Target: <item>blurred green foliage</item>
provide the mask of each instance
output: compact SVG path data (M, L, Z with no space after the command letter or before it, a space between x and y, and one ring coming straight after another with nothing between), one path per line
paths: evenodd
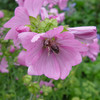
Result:
M11 10L11 11L15 9L17 6L17 2L16 4L15 0L0 0L0 9L4 9Z
M72 3L76 3L75 9L77 10L70 16L67 16L67 10L66 13L66 18L64 23L69 25L70 27L81 26L97 26L98 33L100 33L100 0L69 0L69 3L68 4Z

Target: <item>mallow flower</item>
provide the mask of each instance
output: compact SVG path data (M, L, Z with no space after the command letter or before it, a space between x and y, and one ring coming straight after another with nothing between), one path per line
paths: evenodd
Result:
M1 10L0 12L0 18L3 18L4 16L4 14Z
M98 43L98 39L94 39L93 42L94 43L89 44L89 43L85 45L88 47L88 51L82 53L83 56L86 56L90 58L92 60L90 61L95 61L98 54L100 50L99 49L100 47Z
M44 6L48 5L48 3L50 7L51 5L53 8L54 5L58 5L61 10L62 10L67 7L67 4L68 0L45 0L44 2Z
M61 10L62 10L67 7L67 4L68 0L59 0L58 4Z
M49 4L50 6L52 3L52 6L56 5L59 1L60 0L44 0L44 1L43 5L46 6Z
M65 13L61 13L59 14L57 9L55 8L53 8L48 11L43 7L41 9L41 17L43 21L45 18L53 19L51 18L56 19L57 19L58 24L59 23L64 21L63 20L65 19Z
M9 39L13 39L15 44L18 42L18 40L17 42L19 31L18 33L18 29L20 26L27 27L24 25L30 25L29 16L37 17L39 13L41 8L44 1L45 0L25 0L24 5L23 7L17 7L15 10L15 16L13 17L6 23L4 25L5 28L11 28L7 34L5 38L5 40Z
M15 51L15 47L12 45L11 44L9 52L12 53L16 52Z
M74 66L81 63L82 59L81 52L87 51L87 48L80 42L74 38L74 35L67 31L66 32L62 32L64 28L62 27L64 26L60 26L57 28L52 29L54 30L50 30L45 33L40 33L40 34L32 32L24 32L18 35L21 42L23 46L27 51L26 50L25 62L28 67L28 74L31 75L40 75L44 74L46 76L50 78L56 79L56 80L60 78L63 79L65 79L68 75L70 72L72 68L72 66Z
M8 73L9 72L7 68L8 66L7 62L5 58L6 57L2 58L2 60L0 62L0 72L3 73Z
M74 27L66 29L69 30L73 35L74 33L75 38L81 41L82 42L89 43L93 42L93 38L94 40L97 36L97 30L95 26L83 26L81 27Z

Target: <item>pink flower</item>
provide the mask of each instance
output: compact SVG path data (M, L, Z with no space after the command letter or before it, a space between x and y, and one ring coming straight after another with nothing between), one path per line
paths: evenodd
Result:
M23 49L23 52L22 50L18 56L18 61L17 62L21 65L26 66L25 61L26 50L25 52Z
M53 4L49 4L48 8L50 9L53 8L54 5Z
M40 87L44 86L43 85L51 87L54 87L54 83L53 85L52 80L48 81L50 82L42 81L40 81Z
M2 52L0 52L0 55L2 55Z
M6 59L4 58L3 57L0 63L0 72L3 73L8 73L9 71L7 69L8 65Z
M0 30L0 36L2 36L3 35L4 27L1 27Z
M15 0L18 4L20 6L24 6L24 4L25 0Z
M39 95L35 96L38 98L41 96Z
M19 80L17 76L16 79L17 80Z
M60 1L58 0L45 0L43 5L46 6L49 4L51 4L55 5Z
M1 10L0 12L0 18L3 18L4 16L4 14Z
M6 40L9 39L13 39L15 44L16 43L19 41L17 40L18 38L19 31L18 33L17 28L19 28L21 26L25 27L23 26L28 25L30 25L29 16L37 17L37 16L39 13L42 5L44 1L45 0L25 0L24 5L23 7L17 7L15 10L15 16L8 21L4 26L6 28L11 28L7 34L5 38Z
M58 22L58 23L63 22L63 21L65 18L65 13L61 13L59 14L57 9L55 8L50 9L50 10L49 14L50 12L49 18L54 18L54 20L56 16L56 18Z
M10 46L10 52L13 53L15 52L15 50L14 46Z
M4 26L4 27L9 28L11 28L7 34L5 38L7 41L7 39L11 39L16 40L19 33L18 33L16 29L20 26L23 25L23 26L26 25L30 24L29 20L29 16L26 11L25 8L21 7L17 7L15 11L15 16L7 22Z
M60 8L62 10L67 7L67 4L68 0L45 0L44 2L44 6L48 5L48 3L50 8L51 8L55 5L58 5Z
M59 0L58 4L61 10L62 10L67 7L67 4L68 0Z
M90 42L88 43L93 42L93 39L96 38L97 34L97 31L95 26L82 26L84 27L80 27L68 28L68 29L73 35L74 33L75 38L83 42Z
M40 94L43 94L43 92L44 91L40 90Z
M84 44L82 44L77 40L74 39L74 35L69 33L70 32L65 32L61 33L63 30L63 26L61 26L52 30L50 30L45 33L38 34L33 32L26 32L19 34L19 37L24 48L27 49L25 61L27 66L28 66L28 74L31 75L40 75L44 74L46 76L50 78L56 79L56 80L60 78L63 79L65 79L68 75L72 68L72 66L74 66L80 63L81 63L82 59L80 52L87 51L87 48L84 47Z
M83 56L87 56L93 61L95 61L97 56L99 52L99 48L98 39L94 39L93 43L89 44L86 44L87 48L88 46L88 51L82 53Z
M50 18L48 19L54 18L52 19L57 19L58 23L63 22L63 21L65 18L65 13L61 13L59 14L57 9L55 8L50 9L50 11L48 11L44 8L42 6L41 11L41 16L43 21L45 18Z

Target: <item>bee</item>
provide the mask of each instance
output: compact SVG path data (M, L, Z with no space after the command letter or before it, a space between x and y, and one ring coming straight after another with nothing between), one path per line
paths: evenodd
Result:
M44 39L43 46L46 48L48 48L48 55L49 55L54 52L54 53L58 54L59 52L59 48L55 42L56 41L54 41L50 39L46 39L45 41Z
M57 54L59 53L59 47L55 44L51 46L51 50Z

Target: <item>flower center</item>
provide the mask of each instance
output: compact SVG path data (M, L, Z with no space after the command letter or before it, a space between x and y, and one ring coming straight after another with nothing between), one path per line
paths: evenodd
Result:
M59 48L56 42L55 43L55 39L45 39L43 43L43 47L44 47L48 49L48 55L52 54L50 53L54 53L58 54L59 52Z

